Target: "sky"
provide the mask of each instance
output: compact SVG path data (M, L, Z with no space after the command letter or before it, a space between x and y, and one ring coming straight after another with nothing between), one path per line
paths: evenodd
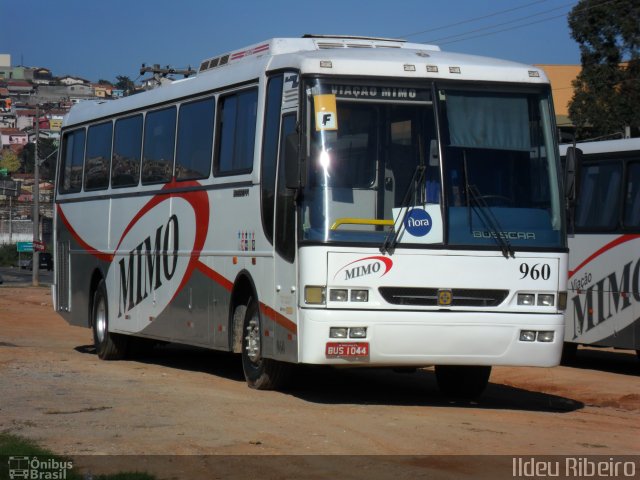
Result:
M93 81L104 79L114 82L120 74L139 81L141 64L158 64L179 69L190 67L197 68L202 60L274 37L299 37L304 34L343 34L407 39L413 42L437 44L444 50L500 58L530 64L580 64L579 47L571 37L566 15L578 0L325 0L313 2L305 0L101 0L0 0L0 54L11 54L12 65L50 68L54 76L74 75Z

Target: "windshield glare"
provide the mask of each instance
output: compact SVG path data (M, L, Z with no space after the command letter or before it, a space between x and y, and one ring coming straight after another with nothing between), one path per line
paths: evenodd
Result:
M437 100L432 98L432 89L401 86L339 84L335 82L315 80L307 84L309 145L308 177L302 197L302 239L309 241L383 244L391 237L401 245L424 245L500 246L505 241L514 246L541 247L562 246L562 217L560 213L557 166L547 95L536 93L493 93L484 91L436 90Z

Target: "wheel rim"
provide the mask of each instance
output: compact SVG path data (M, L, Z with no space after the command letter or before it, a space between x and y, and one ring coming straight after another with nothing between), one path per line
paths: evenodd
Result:
M105 340L107 324L106 314L106 310L104 300L100 297L96 306L95 314L95 318L96 336L99 343L101 343Z
M246 342L245 346L246 354L252 363L259 363L261 356L260 334L258 318L254 315L248 323L246 330L246 336L245 338Z

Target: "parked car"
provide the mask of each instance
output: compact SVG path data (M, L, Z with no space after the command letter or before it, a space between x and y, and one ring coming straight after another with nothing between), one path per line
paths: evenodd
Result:
M53 258L51 253L45 252L39 252L39 269L45 269L49 271L53 270ZM30 270L34 269L33 268L33 259L29 259L26 268Z

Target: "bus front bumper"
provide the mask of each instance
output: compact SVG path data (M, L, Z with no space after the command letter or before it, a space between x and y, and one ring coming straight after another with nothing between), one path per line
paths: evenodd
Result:
M549 367L558 365L561 357L564 333L564 316L560 314L531 314L464 312L351 311L347 310L325 310L301 309L299 319L299 359L300 363L315 364L390 366L467 365L497 365ZM366 338L330 338L331 327L343 328L366 327ZM366 349L345 349L345 355L336 354L336 346L347 343L366 344Z

